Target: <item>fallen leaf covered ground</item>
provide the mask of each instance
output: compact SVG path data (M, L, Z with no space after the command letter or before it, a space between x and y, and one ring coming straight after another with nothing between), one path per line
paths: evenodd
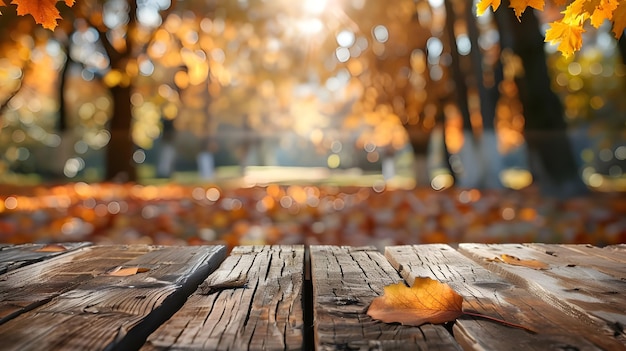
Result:
M77 183L55 186L40 186L28 187L0 186L0 243L89 241L104 244L129 244L133 243L186 245L214 243L224 243L230 246L244 244L305 244L374 245L379 247L404 244L474 242L492 243L513 242L578 243L602 245L626 242L626 197L620 194L591 194L585 197L563 200L543 197L532 189L521 191L481 191L474 189L451 189L437 193L431 189L396 190L377 187L341 187L326 185L276 185L232 188L213 185L192 186L176 185L92 184Z

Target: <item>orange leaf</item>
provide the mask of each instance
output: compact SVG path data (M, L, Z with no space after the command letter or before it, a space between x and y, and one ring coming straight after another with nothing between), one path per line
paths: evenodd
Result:
M621 1L618 6L613 13L613 32L618 40L623 34L626 27L626 2Z
M500 5L501 4L501 0L480 0L476 5L477 11L477 15L481 16L490 6L494 12L495 11L496 11Z
M384 287L384 294L374 299L368 309L367 314L372 318L388 323L400 323L404 325L419 326L425 323L432 323L437 324L452 321L464 314L462 310L463 298L446 284L426 277L417 277L412 287L408 287L402 282Z
M10 3L17 5L17 14L22 16L30 14L34 18L36 23L40 24L45 28L52 30L56 28L58 19L61 19L60 13L56 6L57 0L14 0ZM66 0L66 4L73 2L73 0Z
M148 268L134 267L118 267L118 268L108 273L108 275L113 276L122 276L120 277L134 275L138 273L142 273L150 270Z
M568 57L581 48L582 44L582 34L585 30L583 29L582 24L571 25L558 21L556 21L549 24L550 28L546 32L545 41L554 44L558 43L558 50L566 57Z
M68 249L64 246L59 244L48 244L34 251L39 252L62 252L67 250Z
M536 260L523 260L517 257L510 255L502 254L490 261L500 261L512 265L521 266L538 270L548 269L548 265L543 262Z
M516 17L519 19L526 9L528 7L530 7L542 11L546 2L543 0L511 0L509 7L514 9Z
M591 16L591 23L595 28L599 28L603 24L605 20L612 20L614 11L620 3L616 0L601 0L599 6L595 8Z

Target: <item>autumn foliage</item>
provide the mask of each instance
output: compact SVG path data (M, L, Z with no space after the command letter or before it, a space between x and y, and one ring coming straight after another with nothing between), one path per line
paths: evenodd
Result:
M22 16L27 15L31 15L34 19L36 23L40 24L45 28L52 30L55 29L61 17L59 9L57 7L57 0L12 0L10 3L17 6L17 14ZM69 7L74 5L75 0L62 0ZM5 0L0 0L0 7L6 6Z
M584 26L588 23L597 29L606 21L611 22L613 33L618 40L626 27L626 1L614 0L552 0L548 2L555 6L564 6L563 17L549 24L549 28L546 32L545 41L554 44L558 44L558 50L562 52L564 56L568 57L581 48L583 40L582 35L585 31ZM510 5L519 19L528 7L542 11L546 4L546 0L511 0ZM501 4L501 0L481 0L477 5L477 13L481 16L490 6L495 12Z
M554 44L558 44L558 49L566 57L571 55L576 51L580 50L583 40L582 35L585 31L584 25L588 23L597 28L607 20L612 24L614 36L619 39L626 28L626 1L614 0L549 0L550 4L556 6L564 6L563 17L549 24L549 28L546 33L545 41ZM57 0L12 0L11 4L16 5L18 15L31 15L37 23L53 31L61 17L57 6ZM510 5L519 19L528 7L542 11L546 5L547 0L511 0ZM477 15L483 15L490 6L495 12L501 4L501 0L480 0L477 4ZM76 0L61 0L69 7L73 6ZM0 0L0 7L7 6L4 0Z

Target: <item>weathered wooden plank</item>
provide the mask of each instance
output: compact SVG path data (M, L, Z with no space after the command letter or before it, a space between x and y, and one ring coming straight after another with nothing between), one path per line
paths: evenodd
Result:
M156 248L145 246L87 247L65 253L56 257L11 271L3 275L0 279L0 324L24 312L46 303L53 298L73 288L83 282L93 278L93 276L113 267L123 264Z
M314 312L314 331L317 350L416 350L420 349L439 350L460 350L460 346L454 340L450 334L443 326L425 325L420 328L379 322L371 319L366 313L371 301L382 294L384 286L402 281L398 273L376 248L369 247L359 248L328 246L311 246L310 251Z
M563 265L570 266L581 265L579 266L589 267L618 278L626 277L626 264L618 261L609 259L602 255L596 255L595 252L604 250L584 245L559 245L533 243L524 245L543 252L559 259Z
M604 247L604 249L611 250L615 250L620 251L626 253L626 244L622 243L622 244L609 245L609 246Z
M467 317L462 317L454 324L454 336L465 349L498 350L562 350L566 349L579 350L619 349L625 346L613 337L613 329L606 327L592 327L553 307L549 302L530 294L523 288L494 274L446 245L387 246L385 254L393 266L397 268L406 280L412 281L417 277L428 277L447 283L464 298L464 309L516 323L538 332L534 334L521 329L508 327L495 322Z
M459 244L459 250L481 263L487 268L499 274L519 286L524 287L529 293L540 297L566 313L575 316L583 322L600 329L611 328L615 340L622 343L622 347L626 348L626 337L623 331L623 325L626 325L626 313L623 308L626 304L626 277L615 277L582 265L572 265L562 258L518 244L487 245L483 244ZM488 262L487 260L502 254L508 254L523 260L537 260L549 265L547 270L537 270L521 266L516 266L500 262ZM608 341L612 336L606 335Z
M304 246L249 246L235 247L229 256L214 273L209 276L206 280L175 315L150 336L142 350L299 350L303 348L303 320L302 299L304 256Z
M48 245L46 244L32 244L8 245L0 247L0 274L2 274L20 267L55 257L80 248L91 245L91 243L84 242L82 243L68 243Z
M121 251L116 247L111 248L101 247L89 248L53 269L49 269L38 277L47 282L55 293L48 302L28 312L22 314L0 325L0 338L3 350L89 350L93 349L130 350L139 348L149 333L153 331L178 309L206 276L219 265L227 252L224 246L192 246L188 247L142 247L130 252ZM7 276L38 276L34 273L23 272L24 268L33 270L35 264L10 272ZM64 283L58 287L52 284L55 279L61 279ZM12 285L11 290L19 290L19 286ZM41 265L40 270L46 271L47 265ZM137 274L132 274L132 268L138 269Z
M590 245L571 245L575 246L576 250L589 255L594 255L601 258L612 261L615 261L623 264L626 263L626 245L614 245L601 248L596 246Z

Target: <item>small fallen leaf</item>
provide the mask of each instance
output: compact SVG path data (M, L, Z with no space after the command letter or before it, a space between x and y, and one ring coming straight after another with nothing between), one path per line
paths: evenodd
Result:
M408 287L402 282L384 287L384 295L374 299L368 309L367 314L374 319L380 320L387 323L400 323L404 325L419 326L426 323L438 324L452 321L464 314L462 310L462 297L446 284L426 277L416 277L412 287Z
M118 267L112 271L107 274L110 276L118 276L122 277L125 276L129 276L149 271L149 269L148 268L136 267Z
M34 251L39 252L62 252L67 251L67 248L65 246L58 244L48 244Z
M536 260L523 260L515 256L510 255L506 254L502 254L492 259L487 259L488 261L493 262L503 262L512 265L521 266L538 270L544 270L550 268L546 263Z

